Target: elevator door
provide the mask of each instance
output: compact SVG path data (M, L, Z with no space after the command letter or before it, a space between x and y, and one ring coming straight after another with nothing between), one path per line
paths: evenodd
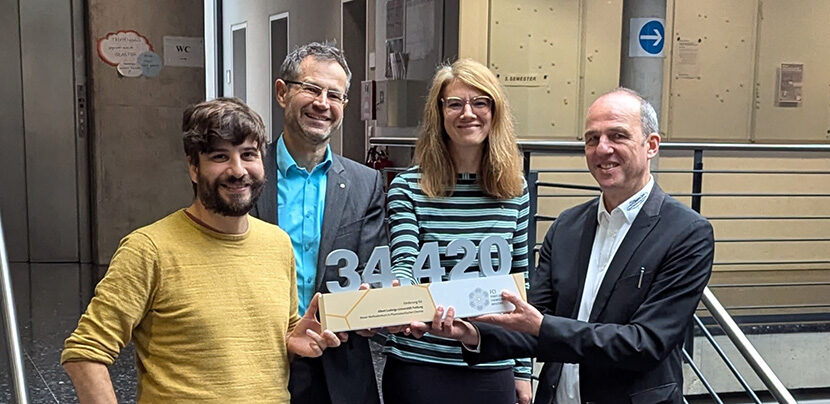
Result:
M84 1L13 0L0 2L0 108L0 211L7 250L31 402L44 402L68 399L61 391L72 391L58 361L63 339L74 326L90 293L91 256L88 152L84 34ZM9 375L7 346L4 333L0 329L0 402L12 402Z

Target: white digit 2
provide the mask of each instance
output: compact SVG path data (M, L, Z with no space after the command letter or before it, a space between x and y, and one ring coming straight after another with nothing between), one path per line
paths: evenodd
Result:
M429 278L430 283L442 281L442 277L446 274L445 269L441 266L437 242L429 242L424 243L417 257L412 269L414 278L419 282L423 278ZM429 268L424 268L424 266L427 262L428 259Z
M473 242L467 239L455 239L448 244L446 252L446 257L453 257L459 255L459 250L463 249L464 253L462 257L452 268L449 275L449 280L454 280L474 278L480 276L476 273L472 272L465 272L471 265L474 261L476 248Z
M326 265L338 265L341 260L345 260L345 266L339 268L339 277L347 279L346 286L341 286L339 281L327 281L326 285L329 291L333 293L351 291L359 289L361 281L360 275L355 271L359 262L358 256L352 251L344 249L338 249L331 252L326 259Z
M485 277L503 275L508 275L512 267L512 257L508 243L504 238L496 236L489 236L481 241L479 245L479 265ZM499 257L499 266L497 271L493 269L491 253L491 249L494 245L496 247Z

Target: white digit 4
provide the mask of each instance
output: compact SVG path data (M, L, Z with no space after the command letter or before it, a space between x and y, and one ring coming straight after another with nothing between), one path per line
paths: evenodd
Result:
M412 269L414 278L419 282L423 278L429 278L430 283L442 281L442 277L446 274L445 269L441 266L437 242L427 242L429 243L424 243L417 257ZM429 267L424 269L424 267L428 260Z
M447 257L453 257L458 255L459 251L463 249L464 253L460 260L452 268L449 275L449 280L454 280L474 278L480 276L474 272L465 272L471 265L474 261L475 257L476 248L473 242L467 239L457 239L450 242L447 247L446 254Z
M481 241L479 245L479 265L485 277L503 275L508 275L512 267L512 256L509 245L504 238L496 236L489 236ZM498 270L494 270L492 263L491 250L494 245L497 250L499 258L498 260L499 264Z
M326 259L326 265L338 265L341 261L345 261L345 266L339 268L339 274L340 278L345 278L347 281L345 286L341 286L339 281L327 281L326 285L329 291L334 293L358 290L361 282L360 276L356 271L359 261L358 256L352 251L344 249L338 249L331 252Z
M379 283L384 287L392 287L392 283L396 278L391 270L391 258L389 246L379 246L374 249L364 269L362 276L363 282L371 284Z

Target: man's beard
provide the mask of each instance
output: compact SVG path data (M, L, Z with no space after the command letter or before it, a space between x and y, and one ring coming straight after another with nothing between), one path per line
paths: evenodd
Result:
M212 183L199 174L198 179L198 196L201 203L207 209L223 216L239 217L245 215L251 210L258 199L262 191L264 183L263 179L246 175L240 178L228 176L224 178L219 178ZM249 192L250 196L246 202L243 195L231 195L230 201L226 201L220 194L219 186L223 183L230 185L236 185L242 183L250 183Z

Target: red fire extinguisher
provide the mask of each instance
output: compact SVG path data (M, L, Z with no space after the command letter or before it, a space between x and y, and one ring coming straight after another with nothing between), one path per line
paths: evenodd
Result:
M366 165L382 172L386 172L387 180L387 187L389 186L396 173L392 170L386 170L386 169L394 166L394 164L389 157L387 152L385 146L374 145L370 148L367 154L367 160Z

